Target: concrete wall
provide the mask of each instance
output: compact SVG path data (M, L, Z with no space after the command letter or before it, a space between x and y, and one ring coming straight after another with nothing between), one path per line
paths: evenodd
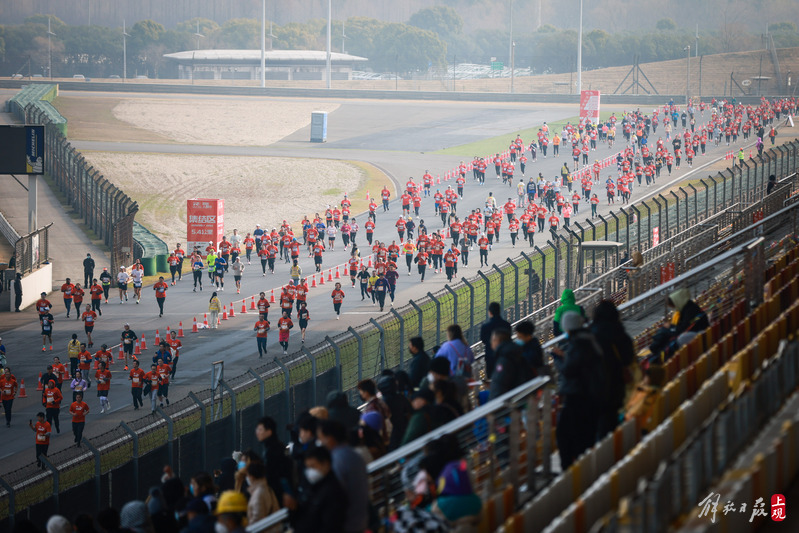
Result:
M20 308L23 309L33 304L39 299L42 292L49 293L53 290L53 268L51 262L43 265L38 269L27 275L22 278L23 292L22 304ZM3 292L0 301L0 312L6 312L14 310L13 306L14 302L13 281L8 290Z

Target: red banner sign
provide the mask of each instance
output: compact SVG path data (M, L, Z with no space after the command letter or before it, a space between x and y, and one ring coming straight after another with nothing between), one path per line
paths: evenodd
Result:
M187 204L187 241L185 250L189 253L193 250L195 246L199 246L203 255L210 240L214 246L218 246L224 234L224 199L188 199Z
M600 111L600 91L596 90L582 90L580 97L580 118L584 119L586 118L590 119L595 124L599 121Z

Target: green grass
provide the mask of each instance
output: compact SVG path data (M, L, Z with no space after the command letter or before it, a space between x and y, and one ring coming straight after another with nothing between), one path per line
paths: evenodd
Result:
M467 157L471 157L477 155L481 156L500 152L508 148L510 141L514 139L518 133L526 143L537 137L538 130L543 125L536 125L526 129L514 131L501 135L466 144L443 149L432 153L443 155L455 155ZM576 125L579 121L579 116L574 116L560 121L552 122L546 122L550 129L550 133L556 132L560 133L561 128L568 122ZM600 112L600 119L605 120L611 116L611 112Z
M341 189L335 188L325 189L321 194L324 196L336 196L343 195L343 191Z

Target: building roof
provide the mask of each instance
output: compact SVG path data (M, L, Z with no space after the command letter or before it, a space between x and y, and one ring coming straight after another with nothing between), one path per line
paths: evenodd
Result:
M261 50L191 50L167 54L162 57L183 62L260 62ZM268 62L313 62L326 61L326 52L313 50L269 50L264 53ZM368 58L346 54L331 52L331 62L359 62L368 61Z

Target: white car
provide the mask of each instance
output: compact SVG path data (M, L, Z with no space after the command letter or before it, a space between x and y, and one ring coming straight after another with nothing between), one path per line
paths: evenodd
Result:
M74 79L85 80L85 76L81 74L76 74L71 77Z

